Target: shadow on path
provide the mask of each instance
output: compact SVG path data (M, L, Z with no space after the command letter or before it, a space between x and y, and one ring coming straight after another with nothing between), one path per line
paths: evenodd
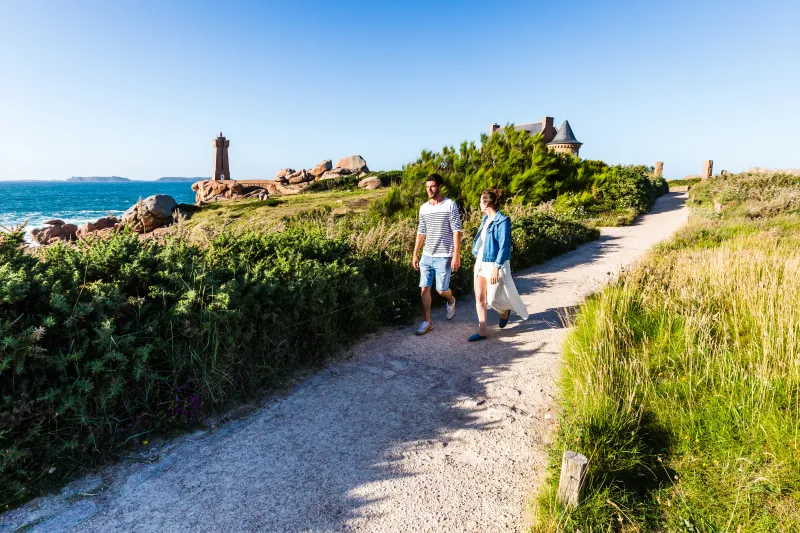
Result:
M436 311L434 332L422 337L413 336L413 328L383 330L355 346L346 360L334 363L251 416L214 430L185 436L162 447L162 459L154 464L123 465L105 475L110 487L99 496L68 502L57 496L46 502L37 500L3 517L0 531L11 531L40 519L26 531L278 531L282 532L335 531L518 531L523 524L521 514L540 456L547 424L542 416L553 395L563 329L578 308L562 296L570 287L563 272L589 265L601 269L626 247L625 236L605 235L539 267L515 272L518 289L531 307L540 306L526 322L514 321L504 330L493 329L491 339L478 343L464 342L475 329L472 302L462 301L455 321L445 322L442 310ZM683 207L684 200L671 193L657 203L652 214L670 213ZM625 231L646 231L647 216ZM21 519L27 507L29 520Z

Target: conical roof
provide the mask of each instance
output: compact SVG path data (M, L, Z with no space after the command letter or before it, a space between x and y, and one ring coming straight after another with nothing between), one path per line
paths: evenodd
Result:
M562 124L554 138L547 144L575 144L582 145L575 137L567 119Z

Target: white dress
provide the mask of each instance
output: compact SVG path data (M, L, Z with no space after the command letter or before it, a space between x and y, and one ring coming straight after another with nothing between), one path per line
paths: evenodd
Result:
M487 219L479 238L479 247L474 270L474 275L484 277L487 281L487 306L500 313L510 310L526 320L529 316L528 311L517 290L511 274L510 261L506 260L499 272L498 282L494 284L489 283L496 263L482 261L487 228L492 219Z

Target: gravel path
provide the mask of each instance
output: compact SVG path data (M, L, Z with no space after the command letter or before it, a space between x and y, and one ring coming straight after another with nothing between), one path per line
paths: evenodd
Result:
M434 312L434 331L423 337L413 336L413 327L386 329L365 339L350 351L348 358L331 364L279 398L272 398L253 414L215 429L178 438L153 450L154 463L128 462L73 483L57 495L41 498L0 517L0 532L29 532L226 531L295 532L352 531L408 532L427 531L520 531L526 527L526 505L544 472L547 439L557 420L555 397L561 345L566 333L559 316L686 221L685 194L671 193L660 199L652 212L630 227L604 229L602 237L544 265L514 274L520 292L532 315L527 322L512 321L505 330L492 329L490 340L469 345L465 339L476 329L473 300L460 302L455 321L446 322L443 308ZM498 319L492 311L489 323Z

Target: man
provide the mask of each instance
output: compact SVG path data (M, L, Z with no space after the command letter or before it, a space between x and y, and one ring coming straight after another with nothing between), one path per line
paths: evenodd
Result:
M461 231L461 222L457 204L441 194L443 179L440 175L433 173L427 179L425 185L429 200L420 207L418 228L412 262L413 269L420 271L420 281L422 305L424 320L416 331L416 335L424 335L432 329L430 310L431 306L431 287L435 278L437 291L446 301L446 316L448 320L454 318L456 302L449 287L451 272L458 269L460 265ZM421 262L418 255L424 241L424 246Z

